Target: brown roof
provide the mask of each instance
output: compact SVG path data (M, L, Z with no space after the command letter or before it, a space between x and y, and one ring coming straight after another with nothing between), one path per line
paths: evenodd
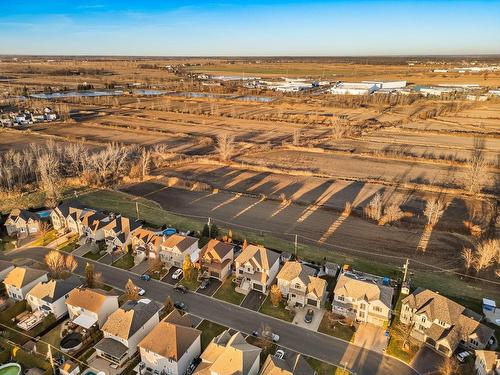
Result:
M140 347L149 350L166 358L178 361L191 346L201 335L201 331L184 325L179 325L168 321L167 318L158 323L153 329L138 345Z
M391 309L394 289L388 286L373 282L372 279L366 278L358 278L355 274L342 273L338 279L334 291L335 295L341 295L350 297L359 300L363 299L369 302L379 300L387 307Z
M163 319L163 321L177 325L180 325L188 327L192 327L193 323L188 314L186 314L182 315L177 309L175 309Z
M48 273L45 271L31 268L21 267L16 267L8 273L4 281L4 284L13 286L17 288L22 288L30 283Z
M500 353L498 352L493 351L489 350L476 350L475 353L476 357L477 357L481 358L485 366L486 370L487 371L492 371L496 369L500 370Z
M260 356L261 349L246 342L242 334L238 332L231 336L227 330L213 339L201 356L203 362L210 364L209 368L211 373L215 373L221 375L247 374L253 364ZM208 365L199 366L194 373L200 375L208 372Z
M164 240L160 245L168 248L172 248L176 247L180 252L184 252L186 250L199 240L198 239L194 237L179 235L181 234L173 234Z
M327 284L326 280L313 276L309 276L309 282L307 285L307 293L311 293L315 295L318 299L322 299L323 296L325 292Z
M279 259L279 254L275 252L269 250L262 246L248 245L236 259L235 262L239 265L249 262L253 264L255 268L256 267L265 270L269 270Z
M309 281L309 276L314 276L316 272L314 268L304 265L297 261L287 261L283 266L279 273L278 272L277 278L289 281L289 282L293 280L298 277L306 286Z
M455 324L466 308L463 306L439 294L428 289L417 288L414 292L402 300L403 304L407 304L419 314L424 314L431 320L439 320L448 324Z
M67 301L66 299L66 304L73 306L80 307L87 310L97 313L99 312L102 305L108 297L113 297L117 298L117 296L109 293L103 290L97 289L82 288L75 288L70 292Z
M306 361L301 354L293 355L289 354L284 359L280 359L277 357L272 355L268 355L265 362L261 368L260 375L314 375L315 371Z
M106 321L102 328L102 330L115 336L122 338L126 340L132 336L161 309L161 306L157 303L153 301L145 302L143 299L138 301L128 301L122 306L111 314Z
M205 261L211 262L214 260L219 261L219 262L227 256L227 254L233 250L233 245L228 243L223 242L215 239L211 239L202 249L200 253L200 259L203 259Z
M51 303L58 300L67 294L72 290L82 284L81 280L76 276L72 276L66 279L53 279L46 282L41 282L34 286L28 294L37 298L42 299L47 302Z

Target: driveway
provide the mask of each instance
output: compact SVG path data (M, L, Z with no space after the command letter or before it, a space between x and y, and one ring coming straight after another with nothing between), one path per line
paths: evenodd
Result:
M216 279L210 278L210 283L207 288L203 289L198 288L196 291L198 293L208 296L212 296L219 288L222 284L222 282Z
M386 348L388 343L388 339L385 335L385 329L381 327L376 326L369 324L360 324L355 333L353 343L361 347L370 349L377 352L382 353Z
M110 367L110 362L100 357L98 357L95 353L89 358L88 363L89 367L90 367L95 370L101 371L106 375L119 375L124 369L125 368L114 369Z
M257 327L268 326L280 336L280 345L308 356L313 356L318 359L335 364L347 362L347 366L358 375L418 375L414 370L404 363L391 357L347 343L334 337L307 330L284 321L228 303L223 302L197 293L187 293L182 298L188 306L190 313L197 316L248 334ZM120 269L87 259L78 257L78 266L75 273L81 276L85 275L85 262L93 263L96 272L102 273L104 282L120 290L130 277L136 276L132 272ZM136 283L139 287L148 288L148 297L161 303L167 295L174 295L172 286L166 283L155 280L147 282L137 279ZM35 248L17 250L7 254L0 254L0 258L8 260L24 257L43 262L45 255L51 250L43 247L33 247Z
M303 307L305 308L300 308L296 309L296 313L294 317L293 324L297 325L304 328L314 331L317 331L325 313L325 309L320 309L308 307ZM314 312L313 319L311 323L307 323L303 320L306 314L309 309L312 309Z
M172 266L169 270L167 274L162 278L162 281L166 283L171 285L175 285L180 281L182 280L183 276L183 275L177 279L173 279L172 276L175 271L179 269L178 267Z
M96 248L98 246L95 244L90 243L86 243L76 248L72 253L72 255L78 256L82 256L86 254L88 252Z
M247 308L251 310L258 311L260 308L266 297L267 296L262 293L254 290L251 290L247 295L240 305L242 307L243 307Z
M112 255L108 253L107 253L98 260L100 262L104 264L110 265L121 257L124 254L116 255Z
M423 345L413 359L411 366L422 375L428 375L437 373L438 370L445 358L429 347L425 345Z
M130 271L131 271L140 275L144 274L149 268L149 263L147 259L144 259L144 260L130 269Z

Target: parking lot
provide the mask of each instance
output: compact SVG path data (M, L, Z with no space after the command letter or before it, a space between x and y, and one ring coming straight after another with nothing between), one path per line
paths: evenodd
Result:
M242 302L240 306L243 307L256 311L258 311L260 308L266 297L266 295L260 292L253 290L251 290Z

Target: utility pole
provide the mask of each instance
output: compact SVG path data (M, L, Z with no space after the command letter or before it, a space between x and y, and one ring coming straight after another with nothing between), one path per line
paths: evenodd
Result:
M212 218L208 217L208 224L209 236L209 240L211 237L211 219Z
M407 257L405 264L403 266L404 271L403 282L404 284L406 281L408 272L409 264L409 260Z
M295 257L297 257L297 252L298 242L298 238L297 234L295 234L294 241L294 249Z
M56 375L56 370L54 364L52 353L51 346L52 345L48 344L48 351L49 361L52 368L53 374L54 375Z
M137 220L139 220L139 208L137 200L135 203L136 207L136 212Z

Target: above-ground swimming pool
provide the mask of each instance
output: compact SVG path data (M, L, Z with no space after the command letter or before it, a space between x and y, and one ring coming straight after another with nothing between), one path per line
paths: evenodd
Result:
M21 368L19 364L15 363L8 363L10 364L0 365L0 375L19 375L21 372Z
M73 332L68 334L62 339L60 344L60 348L63 352L67 352L81 348L82 344L82 337L81 333Z

